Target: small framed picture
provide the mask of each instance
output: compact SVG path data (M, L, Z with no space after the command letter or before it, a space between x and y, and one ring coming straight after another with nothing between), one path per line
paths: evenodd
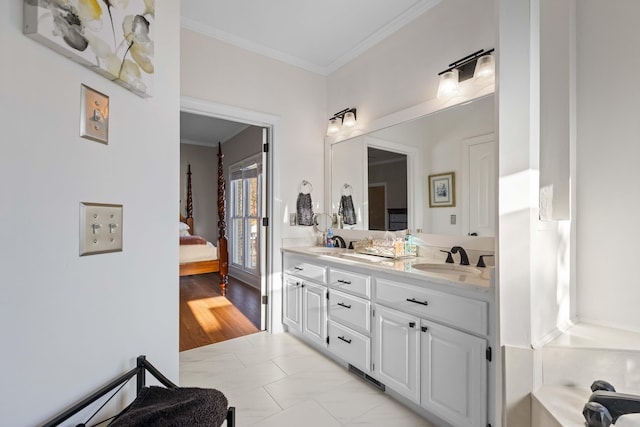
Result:
M447 173L436 174L428 176L429 184L429 207L455 207L455 172L449 172Z

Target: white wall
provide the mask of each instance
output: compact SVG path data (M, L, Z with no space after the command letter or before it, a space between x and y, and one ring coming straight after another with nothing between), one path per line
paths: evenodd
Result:
M205 146L180 143L180 213L186 217L187 181L187 175L188 165L191 165L192 196L193 206L194 228L191 232L217 244L218 237L217 184L217 148Z
M634 71L640 66L640 56L632 54L637 50L639 38L635 30L640 12L640 3L633 0L619 0L605 4L595 0L579 0L577 4L577 111L578 212L577 223L577 314L579 319L638 332L640 328L638 305L640 298L640 286L637 273L638 257L638 243L637 221L640 216L640 201L638 197L640 146L638 139L640 128L638 105L640 91Z
M136 356L144 354L171 379L178 380L178 282L176 212L178 204L179 79L179 2L161 1L156 3L155 97L145 100L22 35L22 1L0 2L0 34L3 65L0 69L0 105L2 129L0 148L0 191L2 201L0 239L2 251L0 262L2 297L0 301L0 336L2 340L0 411L3 425L22 426L39 424L117 375L134 366ZM124 204L123 252L79 257L79 203L83 201ZM109 146L79 138L80 91L81 82L110 96Z
M282 238L311 237L311 227L289 227L288 212L294 212L299 183L304 179L313 184L312 198L315 212L322 211L324 202L324 137L328 115L325 108L326 90L326 81L324 77L183 29L181 35L181 95L199 101L207 108L208 103L225 106L253 116L265 114L278 119L271 149L275 160L273 166L273 192L272 196L274 217L271 222L270 231L274 237L273 256L270 262L276 274L271 278L274 288L271 296L274 330L281 328L280 314L281 260L280 250Z
M425 102L435 100L439 80L438 73L446 69L448 64L480 49L489 49L495 47L497 25L493 0L478 0L473 2L462 0L446 0L439 4L328 77L328 110L335 113L348 106L357 108L358 127L363 127L374 120ZM440 105L445 105L446 101L437 101Z

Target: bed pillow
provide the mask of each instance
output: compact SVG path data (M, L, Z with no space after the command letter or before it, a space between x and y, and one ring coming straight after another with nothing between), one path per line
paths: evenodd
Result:
M189 225L183 222L179 222L179 236L189 236L190 234L189 229L190 229Z

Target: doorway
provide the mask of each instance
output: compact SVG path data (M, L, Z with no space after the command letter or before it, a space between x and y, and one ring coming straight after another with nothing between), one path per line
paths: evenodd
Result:
M233 118L226 114L219 114L225 107L182 98L181 115L190 114L222 124L231 135L227 137L209 135L209 140L215 141L217 151L217 139L222 143L222 148L226 189L226 223L229 248L230 272L226 298L215 294L218 290L218 273L212 273L181 278L181 285L196 289L192 297L204 306L200 308L200 320L205 324L197 334L214 336L214 328L206 324L206 317L211 318L210 314L232 313L231 318L242 316L248 321L227 321L227 326L233 326L237 331L222 334L226 339L261 330L270 330L270 311L267 304L270 287L268 276L270 270L268 250L271 240L266 219L271 208L269 199L271 183L270 174L270 158L266 147L270 144L271 124L250 118L251 114ZM242 218L235 217L232 209L239 206L232 198L239 193L234 185L239 183L246 192L255 192L257 198L246 200L255 209ZM181 125L181 155L185 143L194 143L193 127L184 133ZM249 226L235 229L232 224L236 219ZM203 287L212 291L211 295L202 295ZM235 236L249 236L248 240L235 240ZM234 184L239 171L244 178ZM188 306L189 316L194 317L193 308ZM215 299L222 300L224 304L212 304ZM207 135L207 128L197 130ZM184 306L181 295L181 317ZM212 170L217 168L217 162L211 165ZM244 254L234 260L234 254ZM250 261L242 265L236 261ZM219 332L215 342L221 340ZM235 131L228 130L235 126ZM189 134L188 139L182 134ZM207 147L200 146L201 151ZM218 219L216 214L216 228Z

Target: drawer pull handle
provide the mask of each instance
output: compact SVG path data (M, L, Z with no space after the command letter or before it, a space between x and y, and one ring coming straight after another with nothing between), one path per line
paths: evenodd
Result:
M341 303L343 302L338 302L337 305L350 309L352 306L347 304Z
M424 326L421 327L422 332L426 332L428 331L428 327Z
M343 284L351 284L351 281L341 280L343 279L338 279L337 282Z
M406 301L418 304L427 306L428 304L428 302L426 301L419 301L414 298L407 298Z
M294 269L299 271L303 271L304 269L300 267L296 266L294 266Z
M349 344L353 341L351 339L347 339L343 336L338 336L338 340L339 339L347 343L348 344Z
M416 324L415 322L410 322L409 325L410 328L415 328Z

